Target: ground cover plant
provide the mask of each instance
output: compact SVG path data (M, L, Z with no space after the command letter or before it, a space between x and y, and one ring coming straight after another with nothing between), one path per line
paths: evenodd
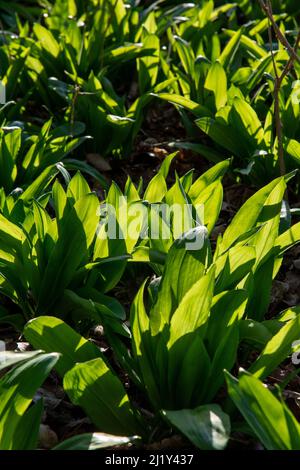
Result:
M220 450L235 449L300 450L299 411L300 277L299 164L300 160L299 107L300 100L299 7L297 0L238 0L234 2L199 0L192 3L110 0L35 0L0 3L0 450L33 450L162 449Z

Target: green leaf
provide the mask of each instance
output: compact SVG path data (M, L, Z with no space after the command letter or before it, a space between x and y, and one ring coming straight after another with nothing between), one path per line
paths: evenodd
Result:
M141 44L134 44L130 45L110 48L112 50L107 50L104 55L105 63L120 63L120 61L128 62L128 61L136 58L145 56L150 55L154 51L151 49L147 49L143 48Z
M67 197L72 199L75 202L81 198L91 193L90 187L86 181L82 176L80 172L77 172L73 178L71 180L68 186L67 193Z
M39 399L38 401L25 412L21 419L14 435L13 440L12 450L34 450L37 448L40 426L44 410L44 406L43 399Z
M68 170L76 170L81 172L90 176L100 183L101 187L106 190L110 189L109 188L109 185L104 176L99 173L96 169L84 161L78 160L72 158L68 158L63 160L64 164L64 167Z
M1 241L2 247L1 245L2 250L7 248L9 250L11 249L16 250L20 250L23 242L25 241L26 236L23 230L0 214L0 231Z
M118 377L110 370L102 359L98 358L75 366L67 372L64 378L64 388L74 404L81 406L96 426L102 431L112 434L128 436L136 433L138 426L134 413L130 405L128 397Z
M175 241L168 254L162 279L159 288L157 300L151 311L151 328L153 333L160 331L165 323L168 323L171 316L178 306L185 295L196 281L202 277L209 262L210 256L210 248L205 227L199 227L186 233L179 239ZM193 243L191 236L195 234L196 238ZM190 246L189 242L192 242Z
M94 432L96 433L89 433L77 435L70 438L55 446L52 450L78 451L79 450L95 450L112 447L126 445L133 443L139 440L139 437L137 436L128 437L118 436Z
M206 336L206 342L207 348L211 356L216 352L223 339L227 331L234 322L241 319L245 310L247 298L247 292L244 290L240 290L236 289L236 290L225 291L213 297L211 310L209 319L208 330Z
M146 312L144 304L144 292L146 280L139 290L131 306L130 315L130 322L132 330L132 344L133 354L139 368L140 373L151 401L155 406L159 407L160 399L158 388L155 379L156 375L152 357L153 359L152 339L150 333L150 327L149 318Z
M252 246L235 246L230 249L223 255L217 258L216 263L216 275L217 279L216 286L216 294L235 287L243 278L249 274L256 261L256 249Z
M285 139L284 144L284 148L287 153L294 159L296 164L299 165L300 161L300 143L297 141L293 139Z
M137 262L149 262L164 265L166 260L166 254L161 252L157 250L151 249L149 247L145 246L137 246L132 254L132 258L128 261Z
M205 397L205 401L211 401L215 396L218 391L223 384L225 379L223 372L225 368L229 370L233 367L236 361L237 357L237 353L239 342L239 332L238 321L235 320L225 331L224 335L221 340L216 350L212 360L210 372L209 385Z
M7 134L1 136L1 145L0 166L1 170L0 183L7 191L12 191L14 183L17 176L17 170L16 163L18 154L21 144L21 129L17 129Z
M230 420L228 415L224 413L218 405L204 405L194 409L186 409L175 411L164 410L163 413L170 422L172 424L176 427L197 447L203 450L221 450L225 448L229 439L230 433Z
M189 197L193 200L197 199L201 193L205 189L217 180L221 179L224 175L228 169L230 165L230 160L225 160L215 165L200 176L193 184L188 192Z
M48 29L37 23L35 23L33 29L41 47L46 50L49 54L55 58L57 58L58 57L60 53L60 49L59 45L55 39L52 34Z
M178 95L174 94L162 93L156 93L158 94L151 93L152 96L156 97L169 102L173 104L183 108L191 112L197 117L207 116L211 116L212 114L210 110L204 106L193 101L185 97Z
M156 83L159 70L159 63L160 41L158 37L154 34L149 34L145 32L143 40L143 44L146 49L152 50L151 55L138 59L137 64L138 71L139 75L139 88L141 95L153 88Z
M218 60L225 70L229 64L233 59L236 52L238 48L242 34L243 29L239 27L239 29L232 37L228 42L219 57Z
M185 294L174 313L171 319L170 326L170 339L168 345L169 350L175 342L183 336L196 330L203 337L203 333L201 334L199 329L201 326L205 327L209 316L214 286L214 279L215 273L214 269L209 269L211 270L192 286Z
M300 317L299 315L295 318L287 322L272 338L267 344L256 361L252 365L249 370L257 378L263 379L269 375L283 361L292 353L292 343L300 338Z
M55 212L58 224L59 224L64 214L67 202L67 197L65 192L62 186L59 182L60 181L56 180L52 188L52 194L55 210Z
M240 340L251 344L254 348L258 348L260 351L270 341L273 335L266 325L260 322L254 321L250 319L245 319L240 321Z
M174 45L179 57L184 70L187 75L192 76L194 75L194 68L195 58L193 50L189 43L188 44L185 40L178 36L174 35L173 37L174 43Z
M234 242L236 242L241 235L249 231L259 224L263 224L274 217L274 208L265 206L267 201L273 190L277 191L281 186L284 178L277 178L267 185L258 191L246 201L234 217L224 234L220 246L220 254L222 253L232 246Z
M24 331L24 335L28 342L35 348L42 348L47 352L59 352L61 355L55 367L61 376L62 376L76 364L90 360L102 356L99 348L93 343L88 341L76 332L59 318L42 316L29 321L25 327Z
M167 187L164 176L160 173L157 173L151 180L148 185L145 191L143 199L148 202L151 203L156 203L161 202L165 195L167 191Z
M249 300L246 312L248 317L261 321L267 312L269 304L270 304L272 284L274 269L274 256L270 256L257 268L255 268L254 272L249 274L248 278L242 281L243 288L246 288L249 294ZM268 255L272 254L271 250Z
M204 89L213 93L214 97L214 103L216 110L218 110L227 104L227 77L225 72L221 64L217 61L210 67L204 84Z
M14 448L14 437L17 433L17 438L19 443L21 437L17 431L20 424L23 416L30 404L36 391L42 384L57 361L59 356L56 352L51 354L46 354L38 355L16 367L4 375L0 381L0 394L1 398L0 405L0 450L9 450ZM22 440L23 444L26 446L26 441Z
M98 200L94 194L88 194L78 200L61 222L59 237L51 254L41 283L37 310L41 315L49 312L73 278L76 270L85 256L96 234L96 230L99 216L97 216Z
M263 48L257 44L257 42L242 34L240 40L241 45L246 52L249 53L253 54L257 59L263 58L267 55L267 51ZM224 33L229 36L232 37L236 34L236 31L231 30L227 29L223 29Z
M23 200L26 204L29 204L33 198L37 198L46 188L57 174L58 172L58 165L51 165L44 170L28 187L22 194L19 199Z
M241 155L240 154L240 146L235 137L234 133L228 131L228 125L224 125L223 123L209 117L203 117L194 121L198 127L214 141L219 145L224 148L224 147L230 152L237 156Z
M0 371L6 368L16 365L20 362L22 362L32 358L40 354L42 352L39 350L37 351L31 351L16 353L12 351L0 351Z
M197 198L194 199L193 204L198 214L201 221L202 221L202 213L204 214L204 218L203 222L207 229L209 234L211 233L217 221L222 207L223 197L223 187L220 181L218 180L211 184L202 191Z
M159 173L166 179L168 175L170 166L174 158L177 156L178 152L177 151L173 153L172 153L165 157L162 164L159 170Z
M159 357L160 361L161 377L160 382L161 390L161 394L165 396L165 406L176 409L196 407L203 402L207 388L210 386L209 381L211 366L211 361L202 338L201 330L194 330L194 331L179 338L168 351L168 355L164 354L163 348ZM168 372L167 377L168 381L165 385L166 369ZM181 392L185 389L185 393Z
M270 193L266 200L263 208L259 217L258 223L262 223L263 225L261 229L253 238L253 244L255 245L256 253L256 259L255 268L256 268L265 262L274 246L279 232L280 217L281 213L283 199L286 188L286 182L282 179Z
M241 99L242 98L235 97L233 103L232 110L229 115L229 121L237 131L241 138L245 138L246 141L253 144L255 150L256 150L255 146L259 146L263 140L264 136L264 132L260 121L255 111L246 101Z
M226 378L228 389L230 396L248 423L265 447L269 450L300 450L300 426L286 405L275 398L271 392L256 378L243 371L239 374L239 382L226 371Z

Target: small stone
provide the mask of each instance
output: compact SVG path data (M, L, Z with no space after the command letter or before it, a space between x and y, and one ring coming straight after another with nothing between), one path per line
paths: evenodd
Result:
M293 261L293 263L294 267L298 270L300 270L300 259L297 259Z
M39 443L39 447L40 447L44 449L50 449L54 447L58 442L58 438L55 432L47 425L42 424L40 425L39 434L39 440L38 438Z

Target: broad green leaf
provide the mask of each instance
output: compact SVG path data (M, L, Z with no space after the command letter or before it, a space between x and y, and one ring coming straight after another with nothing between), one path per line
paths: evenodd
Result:
M141 95L152 89L156 83L159 70L159 61L160 41L158 37L154 34L147 34L145 31L143 40L143 44L146 49L152 50L151 55L138 59L137 64L139 76L139 88Z
M165 195L167 191L167 187L164 176L160 173L158 173L152 178L147 187L144 194L143 198L144 200L149 202L150 203L156 203L161 202Z
M157 250L152 249L146 246L137 246L132 254L132 258L128 261L137 262L148 262L161 264L165 264L166 258L166 254L161 252Z
M243 34L242 33L240 40L240 42L244 50L248 53L252 53L255 57L259 58L263 58L267 55L267 51L263 48L257 44L257 42ZM236 33L237 32L232 30L226 29L224 29L224 33L230 37L233 37Z
M220 254L222 253L232 246L242 234L247 232L255 227L259 222L262 224L274 217L274 212L272 212L272 208L265 208L263 220L261 217L262 212L268 198L274 189L281 186L283 179L281 178L277 178L267 185L258 191L246 201L234 217L224 234L220 246Z
M193 113L196 117L209 116L212 114L210 110L204 106L182 96L174 94L162 93L158 93L156 94L152 93L151 95L153 96L169 102L175 105L177 105Z
M227 104L227 77L225 72L221 64L217 60L210 68L205 81L204 85L204 89L213 93L214 97L214 103L216 110L218 110Z
M279 247L277 248L281 251L279 251L278 256L282 256L284 252L291 247L300 242L300 222L296 223L298 224L295 224L290 228L277 237L276 241L275 242L275 248Z
M264 132L260 121L255 111L246 101L236 97L234 100L232 110L229 115L229 121L239 133L241 139L246 139L246 141L253 143L255 151L255 145L259 146L264 138Z
M280 218L283 198L286 188L286 183L282 178L271 192L267 198L258 220L258 223L264 224L261 229L254 237L253 242L255 246L256 254L256 259L255 268L261 265L260 264L264 262L269 255L274 245L275 245L279 230Z
M209 117L202 117L196 120L195 122L198 127L214 141L219 145L235 155L240 156L240 146L235 137L233 132L229 132L228 125L225 125L217 120Z
M249 319L245 319L240 322L240 340L243 341L249 342L251 345L260 350L270 341L273 335L266 325L261 322L259 322Z
M193 202L195 209L199 216L200 220L203 218L203 223L207 228L209 234L211 233L217 221L222 207L223 197L223 187L220 181L217 180L205 188ZM202 212L205 215L202 218Z
M127 395L123 386L118 377L110 370L102 359L98 358L93 360L76 365L70 370L66 374L64 378L64 387L70 398L73 403L82 407L93 422L100 430L111 434L122 435L126 436L136 434L139 427Z
M0 446L1 450L11 450L14 446L14 438L22 419L22 417L28 408L37 390L42 384L57 361L59 356L56 352L51 354L41 354L27 361L16 367L4 375L0 381L0 394L1 398L0 407ZM21 436L17 434L18 440Z
M188 43L183 39L177 35L173 36L174 42L174 46L177 52L184 70L187 75L193 76L194 74L194 68L195 58L193 50L189 43Z
M211 361L203 342L201 331L199 335L199 329L182 336L169 348L167 356L160 355L159 367L161 370L160 384L161 388L161 395L165 396L166 406L176 409L196 407L203 402L207 388L210 386L209 381L211 366ZM166 384L166 370L168 371ZM185 389L185 393L181 392Z
M65 192L62 186L59 182L60 181L56 180L52 188L52 195L55 209L56 217L59 224L61 222L60 221L63 217L67 202L67 197Z
M159 170L159 173L166 179L168 175L170 166L174 158L177 156L178 152L174 152L165 157L161 166Z
M95 450L112 447L126 445L133 443L139 440L138 436L127 437L111 435L102 433L87 433L74 436L65 440L61 443L54 447L52 450L76 451L81 450L81 451L88 450Z
M129 203L133 202L138 201L141 199L138 191L131 179L129 175L126 182L124 193L127 198Z
M16 167L18 153L21 145L21 129L17 129L9 133L1 135L1 147L0 166L1 170L0 183L7 191L11 191L17 176L17 165Z
M239 282L246 276L249 274L256 261L256 250L254 246L234 246L221 256L216 259L216 275L217 279L216 286L216 293L218 293L236 287Z
M205 227L198 227L183 235L181 238L175 241L170 250L167 257L164 273L159 287L158 298L151 311L151 327L153 334L161 329L165 323L167 323L185 295L193 284L202 277L209 263L210 257L210 248Z
M40 399L24 413L20 421L13 438L12 450L36 450L38 442L39 433L40 425L42 419L44 408L44 404L43 399Z
M12 351L0 351L0 371L6 368L16 365L20 362L22 362L32 358L41 353L41 349L37 351L28 351L24 352L16 353Z
M225 70L234 57L239 45L243 29L241 27L231 38L226 45L218 59L218 60Z
M237 290L226 291L214 296L212 302L211 310L209 318L208 329L205 340L206 340L206 346L211 356L213 355L219 346L228 328L236 321L241 319L245 310L247 298L247 291L235 289Z
M59 352L61 356L55 366L61 377L77 363L85 362L98 357L101 357L101 353L95 344L85 339L63 321L57 318L41 316L29 321L25 327L24 334L28 342L35 348L42 348L47 352Z
M167 205L167 209L166 211L169 217L166 221L171 228L172 234L174 239L178 238L199 224L203 225L202 217L196 219L196 211L194 214L190 202L190 201L184 189L180 178L176 174L176 180L174 184L168 191L165 196L165 201Z
M223 371L224 369L231 370L236 361L239 342L239 329L238 320L236 319L226 330L218 346L212 359L210 372L209 385L205 396L205 400L210 402L215 396L218 391L223 384L225 379Z
M207 189L206 188L217 180L222 178L228 169L230 165L230 160L226 160L215 165L200 176L193 184L188 192L189 197L193 200L197 199L203 190Z
M20 250L23 242L25 241L26 236L23 230L15 224L11 222L0 213L0 232L2 247L2 249L7 247L9 249Z
M223 412L219 405L212 405L204 405L194 409L185 409L177 411L165 410L163 412L167 419L175 426L197 447L203 450L221 450L225 448L229 439L231 429L229 416Z
M153 52L153 49L147 49L143 48L141 44L134 44L130 45L122 46L118 47L114 47L110 50L107 50L104 55L105 63L114 63L122 61L128 61L139 57L146 56Z
M299 165L300 159L300 143L297 141L293 139L285 139L284 146L285 150L295 161L295 163Z
M263 350L258 358L252 365L249 370L256 378L264 379L292 353L292 343L300 338L300 316L297 317L289 321L282 327L278 333L274 335Z
M99 216L97 216L98 200L94 194L88 194L77 201L74 206L68 213L65 219L61 222L59 237L49 259L40 288L39 299L37 310L41 314L48 313L70 282L91 244L95 236Z
M51 165L44 170L28 187L19 198L27 204L30 203L32 199L38 197L46 188L57 174L58 173L58 169L57 165Z
M245 372L241 372L238 381L227 372L226 377L228 389L230 396L246 420L265 447L269 450L300 450L300 428L299 424L285 404L274 397L274 395L255 377Z
M247 278L241 282L240 287L244 287L249 292L249 300L246 311L248 317L260 321L262 320L267 312L271 297L271 293L274 269L274 257L270 256L266 261L259 265L254 272L249 274L248 278Z
M55 39L52 34L48 29L37 23L35 23L33 28L36 36L42 48L46 50L49 54L55 58L57 58L58 57L60 53L60 49L59 45Z
M108 182L107 181L103 175L101 174L93 167L86 162L76 159L70 158L64 159L66 158L63 159L64 167L68 170L79 171L90 176L100 183L101 187L105 190L108 190L109 186ZM84 138L83 137L81 141L83 141ZM71 148L70 151L72 150Z
M71 180L68 186L67 193L67 197L71 198L75 202L81 198L89 194L91 191L87 182L86 181L78 171L73 178Z
M130 315L130 322L132 330L132 345L134 356L138 363L138 367L150 399L157 407L160 402L160 398L157 385L155 379L156 375L152 357L153 353L151 339L150 325L149 318L146 312L144 304L144 292L146 280L138 292L131 306Z
M169 350L174 344L178 340L182 337L199 329L199 335L204 337L201 334L201 326L205 327L209 316L214 287L214 278L215 274L214 269L212 269L192 286L185 294L181 300L171 319L170 326L170 339L168 343Z

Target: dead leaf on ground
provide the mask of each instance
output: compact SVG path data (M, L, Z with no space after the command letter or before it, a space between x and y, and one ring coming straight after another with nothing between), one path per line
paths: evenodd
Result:
M95 153L89 153L85 155L88 162L89 163L94 166L97 170L105 172L107 171L111 171L112 169L110 165L108 160L103 157L99 154Z

